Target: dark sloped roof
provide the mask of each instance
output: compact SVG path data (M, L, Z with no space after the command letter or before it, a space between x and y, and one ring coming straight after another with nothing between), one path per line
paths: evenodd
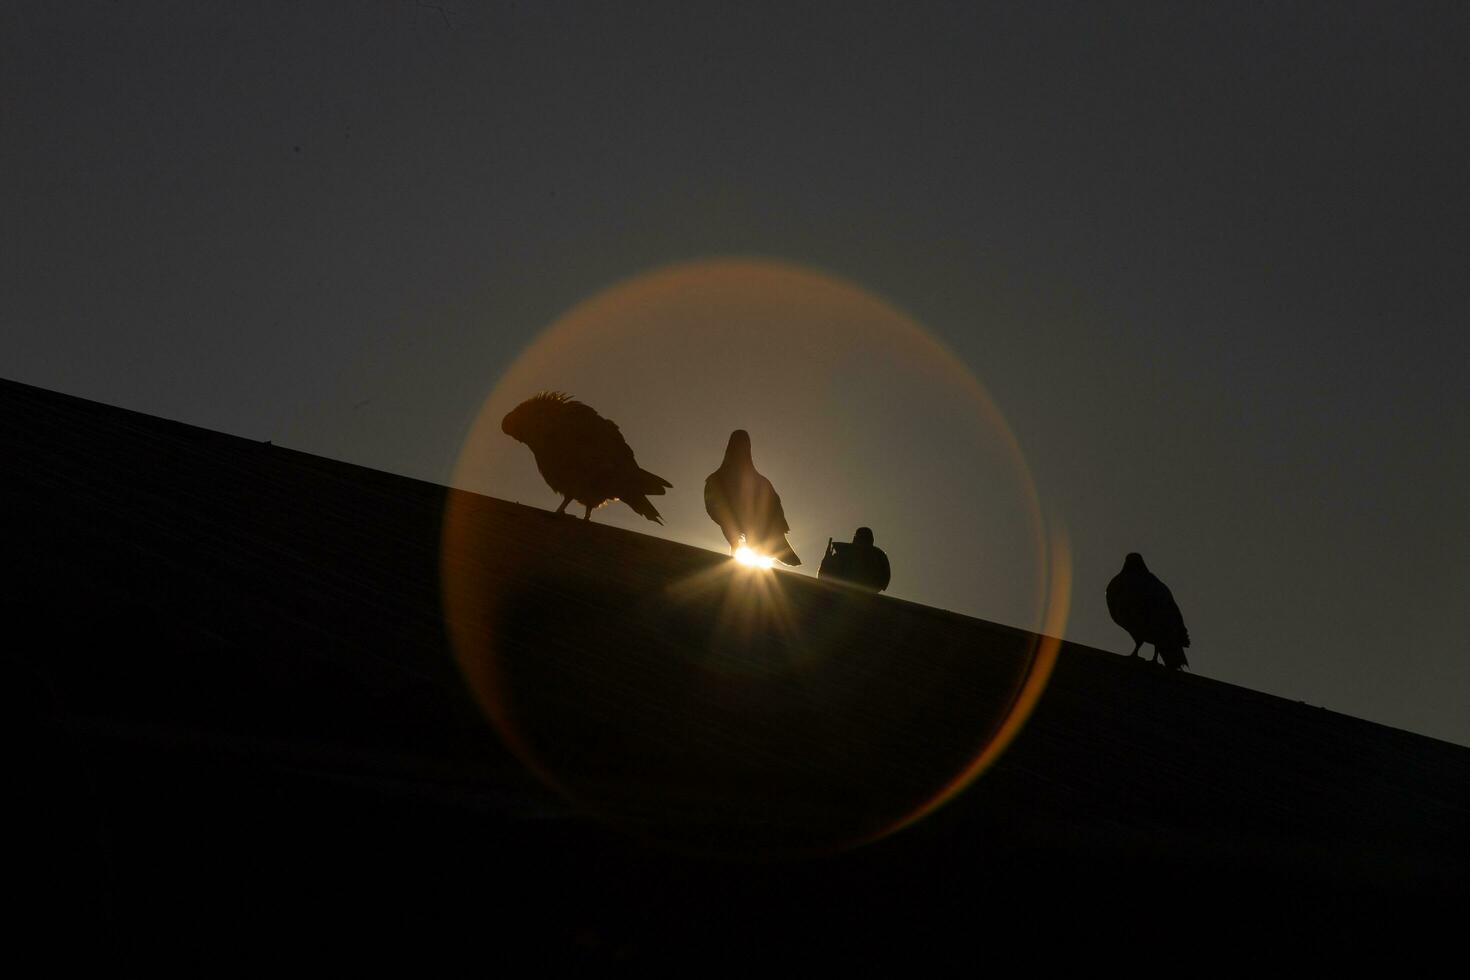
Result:
M138 934L160 921L190 937L387 923L401 932L495 927L505 938L573 956L637 958L700 945L751 954L750 935L859 949L1022 928L1047 931L1026 909L1049 908L1115 929L1186 917L1194 924L1256 907L1289 910L1300 927L1459 892L1470 855L1470 750L1199 677L1165 672L1098 650L1065 644L1050 685L1020 739L976 785L924 821L879 843L818 858L751 863L751 854L831 844L898 818L964 763L1013 694L1030 635L1007 627L780 574L780 616L732 622L723 555L7 382L0 382L5 643L12 770L31 791L16 798L30 837L38 919L61 907L101 935ZM487 722L452 654L441 598L441 531L450 496L488 546L476 552L500 656L500 677L525 750L576 802L535 779Z

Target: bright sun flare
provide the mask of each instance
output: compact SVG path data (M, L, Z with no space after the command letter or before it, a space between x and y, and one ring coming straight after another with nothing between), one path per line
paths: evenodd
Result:
M743 545L736 549L734 557L736 561L743 565L755 568L769 569L773 567L774 561L772 557L760 555L748 547Z

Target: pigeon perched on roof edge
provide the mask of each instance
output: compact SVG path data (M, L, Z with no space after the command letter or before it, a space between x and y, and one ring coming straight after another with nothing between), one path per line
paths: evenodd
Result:
M1153 644L1155 649L1153 663L1162 658L1165 665L1175 669L1189 665L1183 649L1190 646L1190 638L1181 613L1168 587L1148 570L1140 554L1128 553L1122 570L1109 582L1106 591L1107 604L1112 619L1128 632L1136 644L1130 656L1137 656L1139 648L1146 642Z
M502 431L531 448L540 473L550 487L564 497L556 512L562 514L573 499L585 507L584 520L590 519L591 510L620 499L646 519L662 524L661 515L646 496L663 494L673 484L639 467L633 453L615 423L599 415L595 410L561 392L543 392L521 403L503 418Z
M802 564L786 538L789 528L780 499L769 480L754 469L749 434L744 430L735 430L730 436L721 466L706 479L705 500L707 513L719 526L734 553L743 535L746 545L759 553L793 566Z

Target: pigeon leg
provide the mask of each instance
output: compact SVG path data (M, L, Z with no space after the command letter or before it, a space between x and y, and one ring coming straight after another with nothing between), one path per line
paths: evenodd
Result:
M1138 641L1135 646L1132 652L1129 656L1132 657L1137 657L1143 641Z
M560 505L555 512L558 515L564 514L567 507L573 498L570 495L566 495Z
M592 509L593 509L591 505L585 505L584 521L590 521L590 516Z
M1158 663L1159 653L1157 646L1155 646L1153 656L1150 662L1153 663Z

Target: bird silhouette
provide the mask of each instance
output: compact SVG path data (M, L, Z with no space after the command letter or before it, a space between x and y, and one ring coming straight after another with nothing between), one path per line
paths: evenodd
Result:
M1129 553L1120 572L1112 578L1106 590L1107 605L1112 619L1129 633L1136 645L1130 656L1137 656L1139 649L1145 641L1154 645L1153 663L1162 658L1165 665L1174 669L1189 665L1183 649L1190 645L1190 639L1180 611L1169 588L1148 570L1140 553Z
M562 514L573 499L585 507L584 520L590 519L591 510L620 499L646 519L662 524L661 515L646 497L663 494L673 484L639 467L633 453L615 423L599 415L594 409L560 392L543 392L521 403L503 418L502 431L531 448L541 477L564 499L555 513Z
M720 527L734 553L743 535L747 547L791 566L801 565L801 561L785 538L789 530L780 499L769 480L756 470L752 462L750 437L745 430L735 430L730 436L721 466L707 478L705 485L705 502L707 513Z
M852 542L831 542L817 574L819 579L833 580L874 592L881 592L889 586L891 575L890 564L885 552L874 545L874 536L871 528L861 527L855 532Z

